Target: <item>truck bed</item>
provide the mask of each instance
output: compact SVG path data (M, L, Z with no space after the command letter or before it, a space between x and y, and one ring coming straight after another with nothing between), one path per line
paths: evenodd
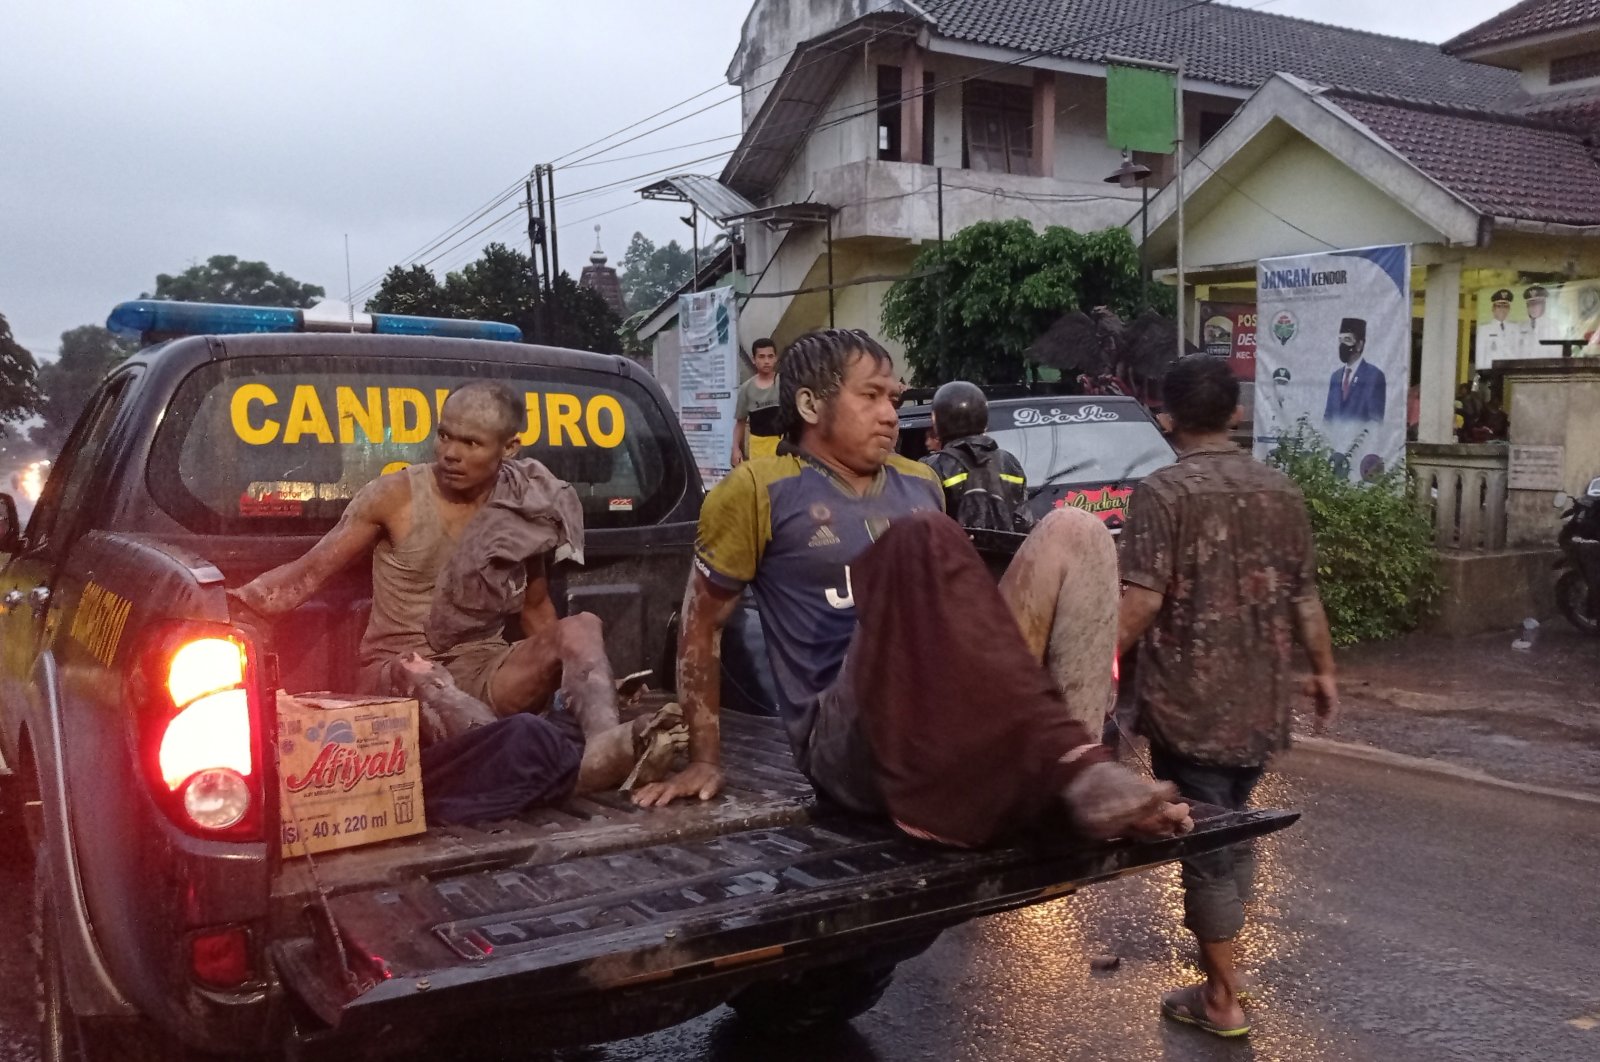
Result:
M423 837L315 857L287 863L274 896L279 914L272 953L279 974L315 1020L305 1043L416 1025L421 1001L431 1023L474 1023L489 1013L540 1011L547 1046L621 1035L627 1015L665 1015L652 1001L666 998L702 1010L755 980L866 955L891 954L967 918L1068 894L1076 888L1288 826L1298 812L1197 810L1196 830L1186 837L1152 842L1086 843L1059 833L980 851L962 851L914 841L885 823L824 811L795 769L779 721L728 713L722 721L728 788L713 802L643 811L619 794L580 799L503 822L431 830Z
M809 782L795 769L785 734L777 720L727 712L721 717L726 785L718 799L705 803L681 801L662 809L640 809L619 791L574 798L560 805L533 810L517 817L468 826L431 826L424 835L285 861L275 882L274 899L278 914L290 919L316 898L318 883L331 894L357 886L400 883L418 877L514 863L545 864L633 848L690 841L736 831L805 822L816 800ZM640 710L652 711L665 701L659 696Z

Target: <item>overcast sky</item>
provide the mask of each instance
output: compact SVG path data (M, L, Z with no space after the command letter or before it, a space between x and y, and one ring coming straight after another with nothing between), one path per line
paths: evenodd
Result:
M722 80L750 0L522 0L518 2L141 0L137 3L6 0L0 23L0 308L20 342L39 356L52 357L64 329L102 321L113 304L152 289L157 273L175 273L216 253L254 259L344 297L346 233L358 305L363 287L493 200L541 160L582 160L581 146L694 94L715 89L667 119L735 96ZM560 203L562 264L575 275L592 247L597 220L614 265L635 229L660 242L689 235L674 204L641 203L632 191L663 169L716 170L733 139L692 144L738 132L738 107L729 101L555 176L562 197L617 182L617 187ZM1438 42L1510 5L1508 0L1267 0L1268 11ZM466 262L489 240L525 241L512 197L463 231L466 242L449 241L423 255L438 273Z

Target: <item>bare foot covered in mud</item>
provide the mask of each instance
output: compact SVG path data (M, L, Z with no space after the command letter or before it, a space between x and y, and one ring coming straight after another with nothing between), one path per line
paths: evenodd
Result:
M1082 772L1065 790L1063 797L1077 827L1088 836L1099 840L1125 836L1147 838L1169 837L1189 832L1193 827L1189 805L1176 802L1177 790L1169 783L1149 781L1113 763L1095 763Z
M590 739L586 744L576 789L579 794L619 788L625 790L659 780L669 772L674 759L687 743L687 733L679 706L673 702L652 715L640 717L612 728Z

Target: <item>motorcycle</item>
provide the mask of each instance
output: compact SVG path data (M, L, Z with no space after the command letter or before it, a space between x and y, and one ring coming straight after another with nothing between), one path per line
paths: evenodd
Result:
M1560 572L1556 584L1556 599L1559 610L1574 627L1587 634L1600 635L1600 478L1594 478L1582 497L1571 497L1559 492L1555 500L1556 507L1562 509L1564 523L1557 539L1563 554L1554 567Z

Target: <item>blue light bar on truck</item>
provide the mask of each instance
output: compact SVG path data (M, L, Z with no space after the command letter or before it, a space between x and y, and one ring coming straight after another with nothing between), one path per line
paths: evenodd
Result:
M505 323L386 314L372 314L372 332L380 334L436 336L518 342L523 338L519 327Z
M118 304L107 318L107 328L115 333L148 342L185 335L312 332L349 332L479 339L520 343L523 335L518 327L505 323L385 314L335 313L318 305L307 310L276 307L258 307L159 300L135 300Z
M118 304L107 318L107 328L118 334L131 337L154 333L175 335L188 334L281 333L302 331L302 314L298 309L210 304L157 300L137 300Z

